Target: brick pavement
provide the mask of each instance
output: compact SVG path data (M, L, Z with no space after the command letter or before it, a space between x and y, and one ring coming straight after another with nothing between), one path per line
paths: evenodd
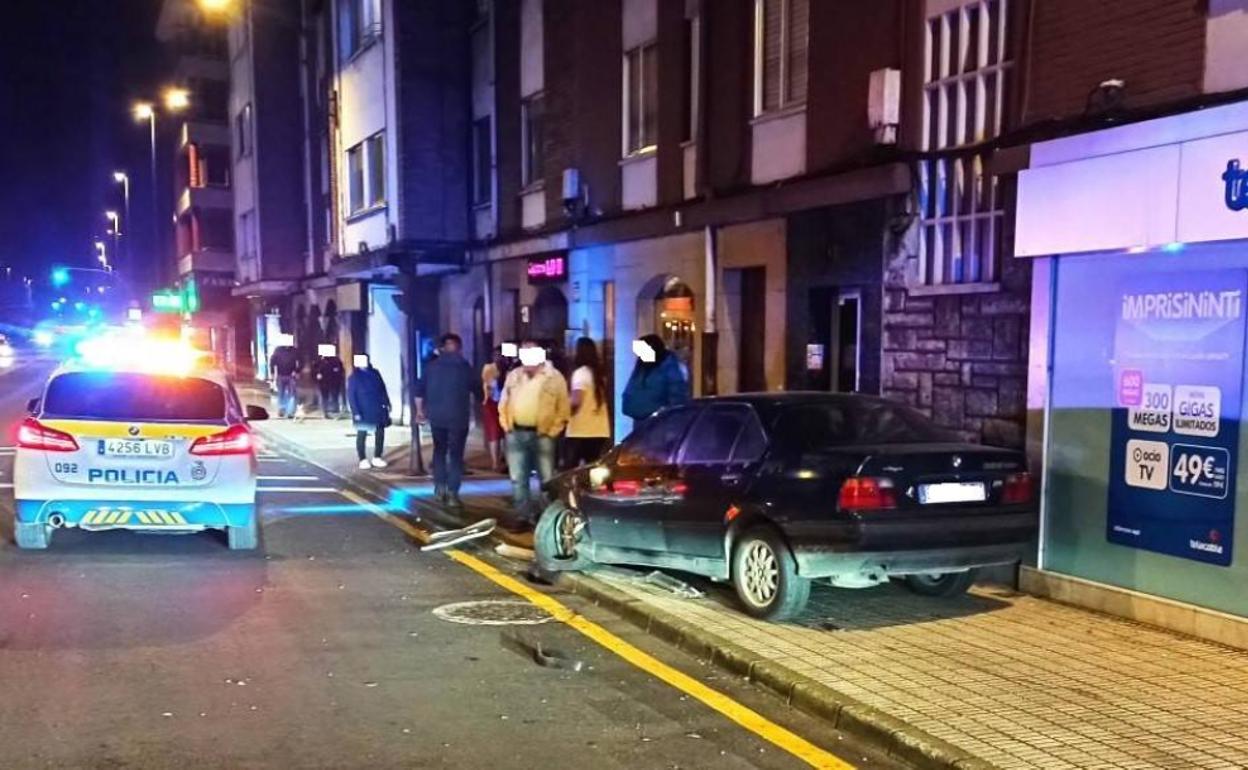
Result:
M736 609L729 589L711 585L705 599L683 600L631 581L613 571L595 576L617 589L907 723L1002 768L1248 768L1248 653L1004 590L981 587L962 599L936 600L916 596L895 585L857 591L816 587L808 612L795 624L774 624L753 620Z

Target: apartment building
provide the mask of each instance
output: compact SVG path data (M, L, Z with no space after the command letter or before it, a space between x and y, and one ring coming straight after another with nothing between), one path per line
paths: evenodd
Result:
M233 177L228 116L229 71L225 30L203 25L195 4L186 0L166 0L161 9L156 34L171 56L170 88L185 94L185 104L166 114L174 122L173 129L161 133L171 138L173 200L161 210L172 210L174 271L153 276L155 284L175 284L182 299L181 308L198 328L206 330L206 344L216 351L223 365L233 368L247 353L246 336L240 340L234 330L245 317L240 317L232 292L234 284Z
M236 285L232 294L247 301L248 320L238 331L250 338L250 355L257 379L267 378L267 363L280 334L294 334L298 325L291 308L291 298L298 290L305 271L307 250L302 106L301 102L300 7L298 0L275 0L263 3L240 3L229 19L227 32L230 82L228 109L231 152Z

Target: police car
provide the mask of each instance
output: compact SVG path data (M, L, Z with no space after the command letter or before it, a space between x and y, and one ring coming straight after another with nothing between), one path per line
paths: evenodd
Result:
M260 536L255 500L257 468L254 438L247 421L268 419L264 408L242 405L225 373L199 364L201 356L175 341L167 343L123 336L93 340L79 347L79 356L58 368L48 379L41 396L28 404L29 415L18 429L14 478L15 540L22 549L47 549L55 531L64 528L98 531L121 529L157 533L191 533L212 529L226 531L230 549L255 549Z

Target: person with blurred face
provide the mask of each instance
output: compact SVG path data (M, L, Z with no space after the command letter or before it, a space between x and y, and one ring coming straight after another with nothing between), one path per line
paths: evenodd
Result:
M547 359L545 350L535 341L526 340L519 349L519 365L507 375L499 404L500 422L507 433L506 454L513 491L516 525L530 528L536 516L531 506L530 476L535 469L541 482L545 483L554 475L557 441L567 424L570 416L570 405L566 380Z
M665 344L659 336L650 333L635 341L632 347L638 360L623 393L622 412L633 420L643 420L662 408L687 403L690 399L690 385L678 357L668 351Z
M606 378L596 344L589 337L581 337L576 341L570 400L572 414L567 430L566 464L570 468L595 462L605 451L610 442L610 422L607 404Z
M327 418L336 417L341 409L341 395L345 379L345 369L341 360L338 356L336 346L328 344L318 345L318 359L314 367L314 374L319 392L323 416Z
M275 349L270 359L270 369L278 394L279 416L283 418L294 418L298 402L297 391L298 375L301 368L298 352L292 344L282 344Z
M383 468L388 464L383 458L385 428L391 424L390 411L391 405L382 376L371 364L369 356L357 353L353 359L353 370L347 382L348 402L352 412L352 418L357 433L356 442L360 469ZM374 454L371 460L367 457L367 437L370 432L375 434Z
M476 389L476 377L471 366L462 355L462 340L457 334L444 334L439 342L438 355L425 365L423 376L417 384L415 403L417 421L430 423L433 442L432 467L436 498L453 508L463 507L458 494L463 479L465 447L470 423L471 398Z
M502 455L503 433L499 415L499 402L501 398L503 383L510 364L504 355L502 345L495 347L491 361L485 364L481 371L483 402L482 413L483 417L482 424L484 442L491 461L491 469L500 473L504 468Z

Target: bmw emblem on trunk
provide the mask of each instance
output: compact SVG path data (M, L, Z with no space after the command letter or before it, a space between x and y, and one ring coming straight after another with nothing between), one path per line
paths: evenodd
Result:
M141 430L139 426L135 425L131 425L128 429L129 436L138 436Z
M961 456L956 455L952 457L952 464L953 468L957 469L961 467L963 460Z

